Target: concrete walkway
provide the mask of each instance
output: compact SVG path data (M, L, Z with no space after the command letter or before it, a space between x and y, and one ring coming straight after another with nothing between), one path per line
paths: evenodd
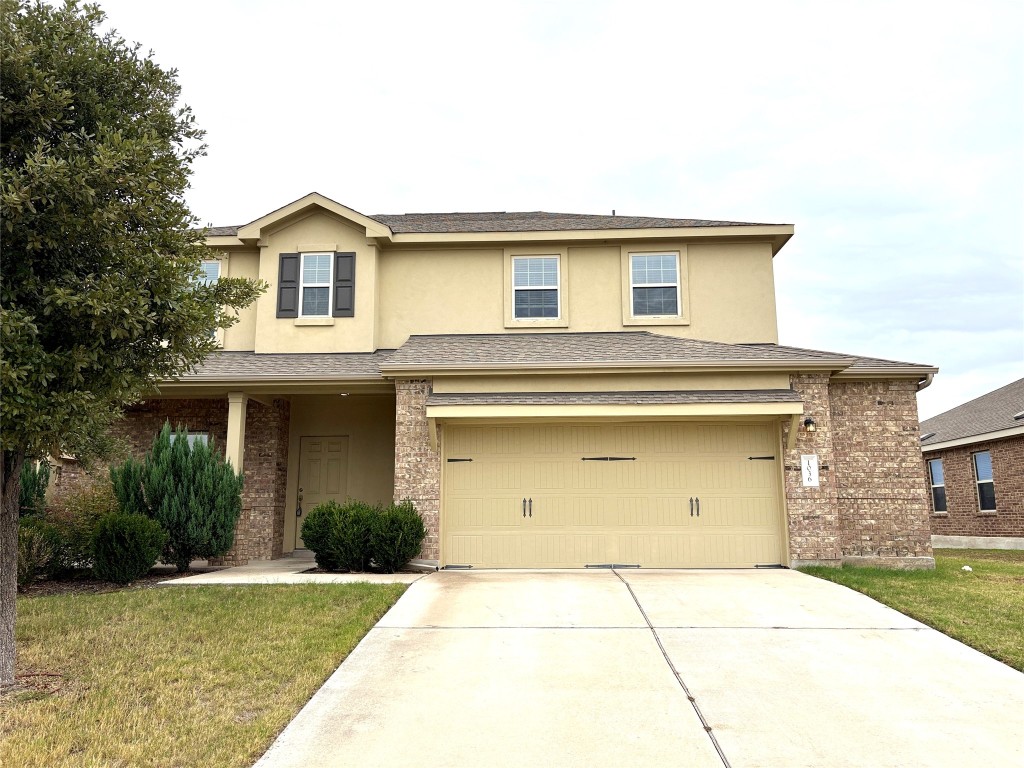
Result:
M855 592L790 570L764 571L501 571L439 572L419 579L351 654L257 763L258 768L439 765L448 766L710 766L871 766L1004 766L1024 764L1024 675Z
M422 577L427 571L420 573L374 574L360 573L305 573L317 567L312 552L305 550L299 550L278 560L255 561L243 566L213 569L190 576L162 581L160 585L173 586L185 586L209 584L277 584L370 582L381 583L411 583ZM201 568L206 563L198 563Z

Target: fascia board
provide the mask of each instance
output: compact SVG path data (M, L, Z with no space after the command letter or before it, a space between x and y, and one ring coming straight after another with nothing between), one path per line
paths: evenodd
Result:
M923 453L932 452L949 448L974 444L992 441L1020 435L1024 435L1024 426L1020 426L1001 430L926 445L922 445L921 449Z
M511 232L396 233L390 238L394 244L432 244L465 242L480 243L551 241L563 241L679 239L764 239L773 241L773 251L777 252L794 234L793 225L773 225L767 226L692 227L620 229L570 230L544 230Z
M646 364L635 361L617 361L598 364L590 363L575 363L566 361L538 363L485 363L444 366L429 364L381 364L381 372L390 378L396 378L408 375L490 375L549 374L565 372L601 374L611 372L619 373L704 371L713 370L725 372L736 371L833 371L848 367L854 359L817 360L756 361L744 360L716 361L690 361L675 363L664 361L654 361Z
M877 367L873 368L863 367L844 370L834 375L833 379L853 380L866 379L922 377L939 373L938 367L922 366L906 366L904 367Z
M312 193L239 228L237 239L243 241L254 241L261 237L263 229L281 220L313 207L319 207L365 228L367 237L390 240L392 236L390 228L386 225L317 193Z
M577 419L586 418L654 418L700 416L741 416L790 415L803 413L803 404L798 402L776 403L706 403L672 404L490 404L464 405L426 405L426 415L428 419L494 419L551 418Z

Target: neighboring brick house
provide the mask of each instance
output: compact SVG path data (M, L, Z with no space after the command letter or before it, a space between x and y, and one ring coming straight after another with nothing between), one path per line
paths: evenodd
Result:
M933 567L926 490L921 484L916 393L937 370L928 366L778 345L773 259L793 234L792 226L683 219L539 213L465 213L366 216L314 193L248 224L209 229L207 275L262 278L271 289L219 336L223 347L192 374L161 384L160 394L130 411L122 427L134 450L141 453L165 418L214 437L245 476L243 514L228 562L277 557L300 546L304 512L325 499L414 500L429 531L421 556L444 565L488 567L577 567L615 563L657 567L745 567L869 561L899 567Z
M931 525L933 547L1024 548L1024 378L1014 382L927 420L921 423L921 442L925 465L925 482L931 498Z

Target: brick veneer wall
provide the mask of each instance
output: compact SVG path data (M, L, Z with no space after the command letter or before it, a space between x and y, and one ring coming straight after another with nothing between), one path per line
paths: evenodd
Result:
M804 404L804 414L801 418L794 449L784 451L783 471L789 528L788 532L790 555L793 567L805 564L839 564L841 559L837 490L829 392L829 376L825 374L806 374L791 376L791 387L801 394ZM817 454L819 464L819 487L803 487L800 456L805 454ZM815 420L815 432L811 433L803 429L802 422L807 416ZM787 420L783 427L783 446L788 446L790 424Z
M915 382L910 380L833 381L830 387L830 403L834 436L837 490L842 555L846 562L892 565L898 567L934 567L931 545L928 502L920 483L920 444Z
M236 529L235 544L225 556L214 561L218 564L239 565L254 559L269 559L282 556L289 427L289 404L285 401L275 400L272 408L251 400L247 403L242 512ZM174 426L181 425L192 431L208 431L221 450L226 443L228 404L225 399L181 399L149 400L132 407L114 430L122 438L131 454L141 459L151 447L153 439L167 420Z
M437 560L439 556L439 523L441 466L439 453L431 447L425 404L432 389L432 381L428 379L421 380L396 380L395 457L395 501L411 500L423 519L427 532L420 553L421 558Z
M925 453L924 460L942 458L947 500L947 514L931 514L931 532L936 535L971 536L1024 537L1024 435L1004 439L978 443ZM980 512L972 457L973 453L986 450L991 452L996 506L996 512ZM930 483L926 463L924 472L926 495L931 510Z

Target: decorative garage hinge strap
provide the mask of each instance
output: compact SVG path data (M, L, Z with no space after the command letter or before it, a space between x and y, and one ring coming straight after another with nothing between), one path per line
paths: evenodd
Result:
M776 456L749 456L747 460L775 460Z
M471 458L448 458L447 461L448 463L467 462L471 462L474 460Z
M605 456L603 457L584 457L580 460L585 461L636 461L636 457L627 457Z

